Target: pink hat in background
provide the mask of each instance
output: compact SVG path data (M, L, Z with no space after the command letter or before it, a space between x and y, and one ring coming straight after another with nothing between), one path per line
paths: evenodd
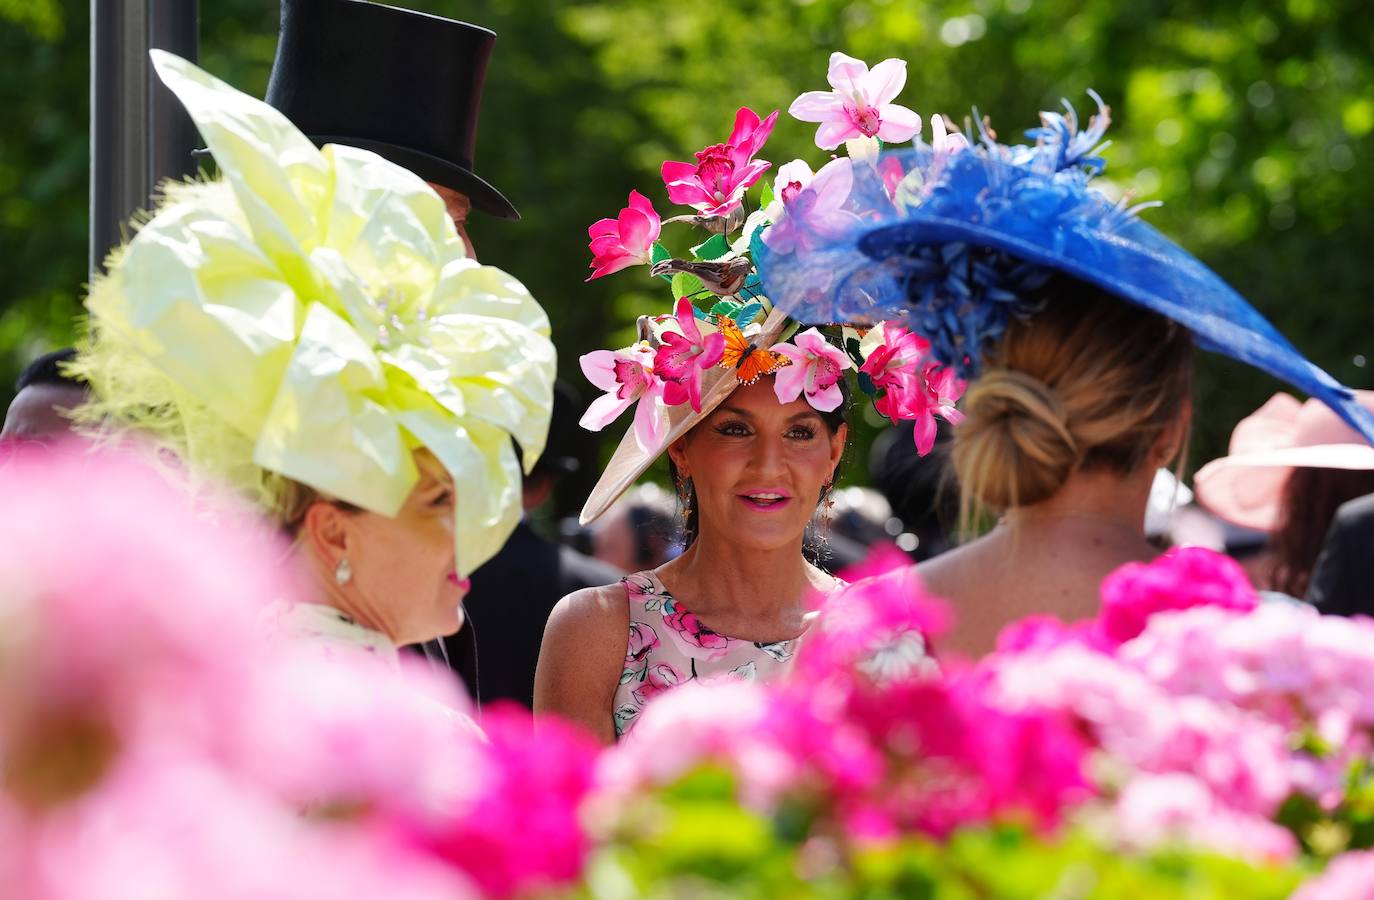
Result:
M1232 523L1253 529L1272 531L1278 519L1278 507L1286 480L1294 467L1358 470L1374 470L1374 449L1322 402L1310 399L1304 403L1285 393L1277 393L1254 413L1242 420L1233 431L1227 456L1207 463L1194 477L1194 488L1199 502L1215 514ZM1374 391L1355 391L1356 398L1363 407L1374 412Z

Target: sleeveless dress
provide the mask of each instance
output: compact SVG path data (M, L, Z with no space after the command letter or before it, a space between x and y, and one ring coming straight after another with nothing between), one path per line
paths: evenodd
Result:
M643 707L655 696L692 680L706 681L721 678L768 681L782 677L791 667L798 639L763 644L721 635L704 625L689 611L680 605L652 572L646 571L623 577L631 617L625 663L612 706L615 731L618 739L631 731Z

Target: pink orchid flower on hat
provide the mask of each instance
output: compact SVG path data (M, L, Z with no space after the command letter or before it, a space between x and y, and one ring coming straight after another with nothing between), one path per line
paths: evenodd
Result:
M753 159L770 135L778 115L777 110L761 121L757 114L746 106L738 110L732 134L725 143L710 146L696 153L697 164L671 161L663 162L661 172L670 200L675 203L690 206L705 217L726 217L741 205L744 194L771 166L771 162Z
M833 345L814 327L795 336L794 343L777 343L772 350L792 360L793 365L778 370L775 376L775 393L780 403L791 403L804 392L809 404L818 411L827 412L835 410L843 401L843 395L838 385L844 371L853 366L847 354Z
M652 453L663 436L664 424L658 413L663 402L664 384L654 371L654 350L642 342L631 347L615 351L599 350L583 355L579 360L582 371L590 382L607 393L593 401L580 420L581 427L598 432L617 418L631 405L637 403L634 424L636 439L642 449Z
M819 123L815 139L817 146L824 150L834 150L843 142L861 137L876 138L889 143L900 143L912 139L921 129L921 116L908 108L892 103L906 83L906 61L894 58L882 61L870 70L865 62L835 51L830 57L828 80L834 91L812 91L804 93L790 105L789 114L802 121Z
M937 433L936 415L955 425L965 417L955 406L966 385L953 371L925 358L931 346L926 339L898 324L886 322L871 330L863 343L865 360L860 369L882 393L874 401L875 410L892 421L914 421L913 437L919 456L925 456L932 450Z
M692 303L684 297L679 299L675 315L678 331L665 330L660 337L661 345L656 352L654 363L655 374L664 382L664 402L673 407L689 401L695 412L701 412L701 383L703 371L712 368L721 360L724 348L724 336L716 331L703 337L697 323Z
M611 274L633 265L649 264L651 260L651 248L661 233L661 221L651 202L637 191L631 191L627 207L621 210L616 219L604 218L589 227L588 233L591 240L589 248L594 256L590 266L594 270L587 281Z
M805 163L798 161L784 165L783 170L794 167L787 182L782 184L779 196L785 214L763 234L763 241L775 252L786 253L813 249L820 244L833 239L858 222L857 217L842 208L853 188L853 162L843 157L831 161L812 177Z
M867 353L864 362L858 370L869 377L877 389L884 390L915 373L931 348L930 342L918 334L897 323L883 322L869 332L872 337L865 342ZM887 397L877 399L876 404L883 404ZM880 406L878 412L888 415Z

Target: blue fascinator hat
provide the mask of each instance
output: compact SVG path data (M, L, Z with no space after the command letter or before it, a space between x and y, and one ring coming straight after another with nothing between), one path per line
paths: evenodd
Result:
M1140 208L1113 201L1090 185L1104 167L1102 137L1110 121L1108 109L1094 93L1099 111L1082 131L1069 104L1064 113L1041 113L1042 127L1026 132L1035 145L1000 145L980 124L977 144L958 136L935 147L924 145L854 161L849 197L821 196L811 187L797 193L754 249L768 297L794 318L811 322L901 321L931 341L933 355L965 377L977 376L982 351L1000 336L1012 317L1033 316L1036 291L1059 272L1158 313L1191 330L1199 346L1249 364L1325 402L1373 444L1374 417L1357 402L1351 390L1309 361L1237 292L1201 262L1136 216Z

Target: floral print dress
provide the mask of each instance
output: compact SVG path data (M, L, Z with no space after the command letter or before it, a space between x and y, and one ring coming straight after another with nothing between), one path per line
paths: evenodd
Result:
M631 730L643 708L653 697L688 681L727 678L770 681L779 677L790 668L797 639L766 644L728 637L712 631L674 599L653 573L646 571L623 577L629 605L630 620L625 665L614 697L613 714L616 736L621 738Z

